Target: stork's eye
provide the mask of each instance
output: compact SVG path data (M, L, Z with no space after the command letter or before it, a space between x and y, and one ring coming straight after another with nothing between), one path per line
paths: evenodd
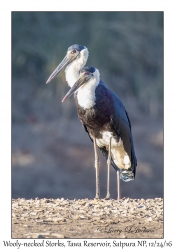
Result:
M78 51L74 50L71 52L72 54L77 52Z
M85 72L86 75L90 75L89 74L88 70L87 72Z

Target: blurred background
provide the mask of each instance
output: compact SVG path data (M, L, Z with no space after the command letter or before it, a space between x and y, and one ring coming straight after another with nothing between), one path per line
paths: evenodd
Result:
M73 44L85 45L89 50L90 54L87 65L94 66L100 70L101 78L121 99L129 115L131 121L136 154L138 162L136 177L134 181L125 183L121 180L121 192L123 197L138 198L148 198L163 197L163 12L12 12L12 198L59 198L63 197L71 199L86 198L92 199L95 195L95 174L93 145L78 119L73 96L62 104L62 99L69 89L63 72L47 85L45 84L47 79L66 54L67 48ZM106 196L107 167L105 159L99 151L100 162L101 198ZM117 195L116 173L111 166L111 197L115 199Z

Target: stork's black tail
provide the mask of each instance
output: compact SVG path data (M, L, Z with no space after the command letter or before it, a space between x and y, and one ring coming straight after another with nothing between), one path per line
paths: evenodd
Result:
M120 170L120 179L121 179L126 182L134 180L135 178L134 172L131 170Z
M131 155L131 159L132 165L130 169L126 170L122 169L124 170L120 170L120 179L121 179L126 182L130 181L135 179L136 169L137 164L137 160L135 154L133 145L133 141L131 137L132 148Z
M131 168L128 170L123 169L119 169L113 161L111 161L111 165L113 166L115 170L120 172L120 179L126 182L131 181L135 179L135 168Z

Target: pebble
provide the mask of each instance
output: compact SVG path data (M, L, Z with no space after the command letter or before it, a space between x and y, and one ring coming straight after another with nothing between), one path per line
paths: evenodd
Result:
M93 221L97 221L101 220L101 217L97 216L96 216L92 218Z
M73 217L73 220L78 220L79 218L79 216L77 215Z
M35 216L37 213L38 212L31 212L30 215Z
M85 219L86 217L82 215L80 215L79 218L81 219Z

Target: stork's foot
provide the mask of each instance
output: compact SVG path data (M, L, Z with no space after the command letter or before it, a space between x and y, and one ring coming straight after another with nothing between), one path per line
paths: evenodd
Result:
M105 196L105 200L109 200L110 198L110 193L107 193L106 198Z
M98 200L96 201L100 200L100 197L95 197L94 200Z
M98 193L96 194L94 199L100 200L98 199L100 199L100 195Z

